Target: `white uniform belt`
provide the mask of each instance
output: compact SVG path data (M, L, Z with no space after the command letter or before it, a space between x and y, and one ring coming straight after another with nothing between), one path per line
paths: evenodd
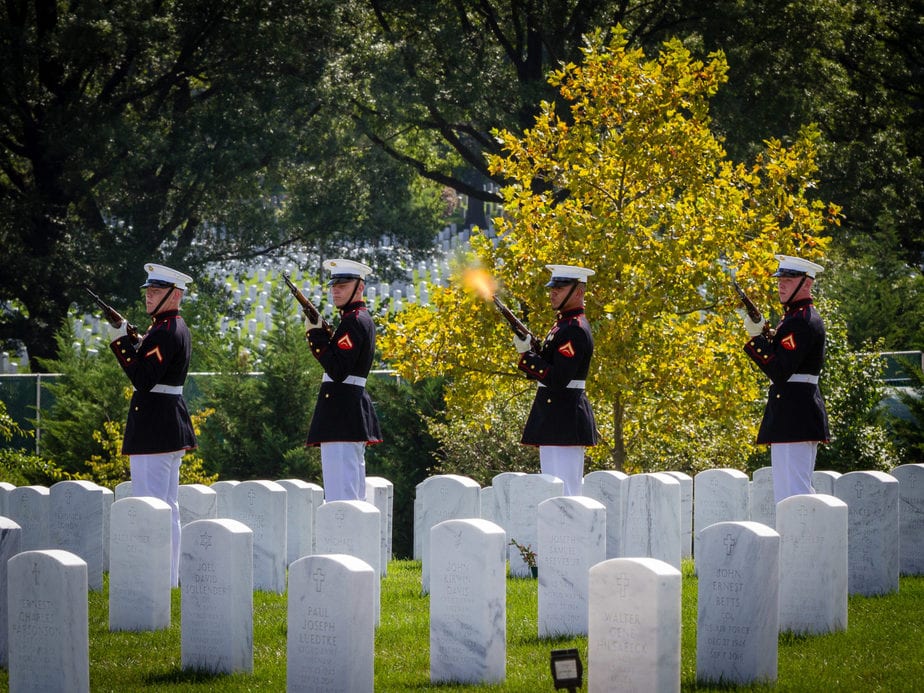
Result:
M150 392L155 393L178 395L183 395L183 385L176 386L163 384L158 384L151 388Z
M788 382L795 383L804 383L817 384L819 380L819 376L811 374L793 374L788 380Z
M586 381L584 380L572 380L567 384L566 388L571 389L585 389ZM538 387L546 387L546 385L540 382Z
M367 379L359 376L349 375L341 382L344 384L355 385L363 388L366 385ZM336 382L325 372L322 377L322 382Z

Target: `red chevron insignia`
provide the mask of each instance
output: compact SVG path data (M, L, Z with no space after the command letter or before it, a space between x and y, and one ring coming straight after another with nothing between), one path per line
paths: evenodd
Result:
M163 357L160 350L160 346L158 346L146 352L145 357L155 357L159 363L163 363Z
M569 358L574 357L575 351L572 343L573 342L569 341L558 348L558 352L564 356Z
M349 334L344 334L337 342L338 347L342 350L349 350L353 348L354 344L350 338Z
M791 351L795 350L797 346L795 339L794 334L791 333L781 340L780 344L787 350Z

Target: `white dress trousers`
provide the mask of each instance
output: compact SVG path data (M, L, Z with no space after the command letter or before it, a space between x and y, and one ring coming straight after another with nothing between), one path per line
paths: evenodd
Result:
M540 466L542 474L549 474L560 478L564 483L563 496L582 496L582 491L584 456L584 446L539 446Z
M327 442L320 445L324 493L324 498L326 502L338 500L366 500L365 467L364 454L366 442Z
M794 443L774 443L770 445L772 474L775 502L777 503L793 495L815 493L812 482L818 445L818 442L796 442Z
M178 587L178 570L180 547L180 517L178 501L179 471L185 449L171 452L152 454L140 454L130 455L131 488L133 497L153 497L163 500L171 507L172 517L171 587Z

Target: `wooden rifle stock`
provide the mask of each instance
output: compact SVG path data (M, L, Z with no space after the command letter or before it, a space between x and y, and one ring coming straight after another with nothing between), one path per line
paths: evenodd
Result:
M742 303L750 319L756 323L762 324L762 331L764 336L770 336L771 330L769 323L765 321L761 312L740 286L733 278L732 284Z
M541 343L530 331L512 312L503 302L494 294L493 301L498 310L507 321L516 335L521 339L529 338L532 350L538 353L541 348Z
M140 338L138 330L134 325L130 323L118 312L111 306L104 301L88 287L84 286L87 292L102 310L104 317L111 326L116 328L120 326L122 322L126 322L127 335L137 342Z
M284 272L283 277L286 284L290 291L302 308L303 312L308 319L313 323L320 321L322 328L331 334L331 328L329 324L320 314L319 310L313 304L290 279L288 272Z

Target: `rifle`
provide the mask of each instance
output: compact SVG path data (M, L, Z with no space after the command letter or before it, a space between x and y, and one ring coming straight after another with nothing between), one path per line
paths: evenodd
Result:
M288 272L284 272L283 277L286 284L290 291L302 308L304 314L313 324L319 320L322 328L330 334L332 333L331 327L327 321L321 316L319 311L301 291L298 287L291 282Z
M772 329L767 321L766 322L758 308L739 285L735 279L732 279L732 284L740 299L750 319L756 323L762 323L762 335L766 337L771 337Z
M507 321L516 335L521 339L529 338L531 345L531 349L536 352L540 352L541 344L537 338L533 335L523 322L519 320L501 300L495 294L492 297L494 303L500 313Z
M135 342L139 341L140 337L137 327L130 323L119 313L111 306L105 302L86 285L85 289L103 311L104 317L111 326L116 328L120 326L122 322L126 322L127 335Z

